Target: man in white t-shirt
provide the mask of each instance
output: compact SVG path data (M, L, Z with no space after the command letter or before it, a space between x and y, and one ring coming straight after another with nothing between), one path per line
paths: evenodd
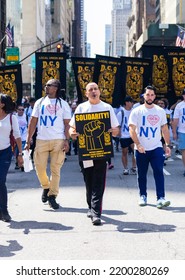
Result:
M174 140L178 140L178 147L182 154L182 160L184 168L185 168L185 89L184 89L182 94L183 98L183 101L179 102L176 106L174 112L173 118L172 127L173 136ZM185 169L183 175L185 176Z
M43 189L42 198L42 202L44 203L48 201L51 208L58 209L59 205L56 201L56 197L59 191L60 175L60 170L64 162L65 158L65 152L67 152L69 148L69 132L68 134L69 127L69 123L71 116L71 111L68 103L60 98L60 87L61 89L60 81L56 79L50 79L46 84L45 88L46 96L36 101L33 110L32 115L28 129L27 143L25 148L28 149L30 148L30 142L33 135L37 125L37 135L36 146L34 154L34 162L38 178L40 182ZM50 179L47 173L47 166L49 156L50 158L50 166L51 174Z
M86 198L89 209L87 215L90 219L91 217L93 225L100 225L101 223L102 202L105 185L107 161L106 159L99 159L97 160L92 160L88 167L84 162L81 164L84 180L86 187ZM119 132L119 124L113 109L112 106L100 100L100 91L97 84L91 81L86 87L86 97L89 99L86 102L79 104L75 111L73 116L69 124L70 128L69 133L74 140L78 136L78 132L76 132L75 119L75 114L82 113L101 112L106 111L110 111L110 117L111 129L109 130L113 136L117 136Z
M123 173L123 175L127 175L131 174L135 175L137 174L136 169L136 162L135 157L133 152L134 150L134 143L131 137L129 132L128 121L129 117L133 107L133 100L130 96L126 96L124 99L124 104L120 111L117 115L117 118L119 122L120 126L120 131L121 133L120 138L120 142L122 150L122 163L124 168ZM128 164L128 151L129 147L131 148L132 152L132 167L129 171Z
M170 201L165 200L164 179L163 168L165 157L164 151L162 146L161 137L161 131L164 138L166 145L166 155L170 156L171 152L169 142L170 144L170 136L165 111L154 103L156 96L156 89L152 86L147 86L144 91L144 104L139 106L132 110L129 119L129 129L131 137L135 143L136 155L136 160L138 175L138 183L140 194L140 198L139 205L144 207L147 203L147 173L150 162L153 171L156 188L157 204L157 208L161 209L162 208L170 205Z

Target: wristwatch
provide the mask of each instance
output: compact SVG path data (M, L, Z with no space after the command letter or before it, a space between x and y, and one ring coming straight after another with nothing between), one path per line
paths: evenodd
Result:
M172 149L172 146L170 144L166 144L166 147L170 147L168 148Z
M23 153L18 153L18 156L23 156Z

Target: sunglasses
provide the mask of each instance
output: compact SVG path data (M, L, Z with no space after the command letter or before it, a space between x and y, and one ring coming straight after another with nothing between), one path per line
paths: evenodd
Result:
M17 109L20 111L24 111L24 109Z

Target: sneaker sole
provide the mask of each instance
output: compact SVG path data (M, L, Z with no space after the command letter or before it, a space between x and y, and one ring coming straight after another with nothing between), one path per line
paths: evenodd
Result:
M101 225L101 219L99 219L93 222L91 223L96 226Z
M166 203L158 205L157 206L158 209L163 209L161 208L168 207L170 205L170 201L167 201Z
M60 206L59 205L54 207L49 203L50 208L54 209L55 210L59 209Z
M147 206L147 203L139 203L139 206L144 207L142 206Z

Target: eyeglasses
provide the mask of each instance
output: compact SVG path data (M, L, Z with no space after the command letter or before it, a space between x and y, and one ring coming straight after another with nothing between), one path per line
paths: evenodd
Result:
M55 87L59 87L57 85L53 84L46 84L45 87L53 87L51 86Z

